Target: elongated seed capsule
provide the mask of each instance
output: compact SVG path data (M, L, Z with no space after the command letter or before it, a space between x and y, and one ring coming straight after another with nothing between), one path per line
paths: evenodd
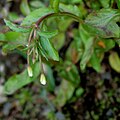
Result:
M44 74L42 73L40 77L40 82L42 85L46 85L46 78Z
M33 76L33 72L31 67L29 65L27 68L29 77L32 77Z

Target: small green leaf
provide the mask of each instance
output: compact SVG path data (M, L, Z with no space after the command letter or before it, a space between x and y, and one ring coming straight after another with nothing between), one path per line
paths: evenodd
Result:
M29 14L30 13L30 9L28 4L28 0L22 0L20 5L20 9L23 15L25 15L25 16Z
M56 95L57 95L55 100L55 104L60 107L64 106L66 103L72 96L74 92L75 88L72 83L68 82L70 81L62 80L62 82L58 90L59 91L55 91L57 92Z
M6 41L6 36L2 33L0 33L0 45Z
M99 51L106 52L115 47L115 41L112 39L103 39L100 41L102 41L105 47L103 48L99 47L101 46L98 47L96 46L97 49L99 49Z
M18 45L6 44L2 47L2 52L5 53L7 53L11 51L20 46L18 43Z
M91 57L93 53L94 47L94 37L90 35L87 31L86 32L82 26L81 27L79 31L80 31L80 37L84 45L84 52L81 59L80 63L80 67L82 71L84 71L87 64Z
M59 61L59 57L58 53L52 45L49 39L44 37L40 37L40 43L42 47L46 53L48 58L51 59L56 60L54 61Z
M48 31L50 32L46 31L38 31L39 36L41 36L47 38L51 38L57 35L58 34L58 30L54 30L56 31Z
M66 53L66 59L67 59L73 62L73 63L77 63L80 59L82 57L83 51L83 44L79 34L79 30L78 29L74 29L73 32L74 37L72 42L69 47Z
M76 14L74 15L80 16L81 13L80 12L79 8L75 5L66 5L62 3L61 2L59 6L60 10L71 13Z
M37 78L40 73L40 67L38 67L39 65L39 63L37 63L32 66L33 72L33 77L29 77L28 74L27 69L20 74L14 75L8 79L4 86L4 90L5 94L12 94L19 89L28 84L32 82L36 79L37 79Z
M31 30L28 28L24 28L23 26L19 26L15 24L14 24L11 22L5 19L4 20L6 24L6 26L7 26L12 30L16 32L29 32Z
M56 50L60 50L60 47L61 49L64 44L65 40L65 33L60 33L58 34L54 37L51 39L51 42L54 46Z
M51 8L41 8L37 9L32 12L23 20L21 25L24 25L29 26L36 22L37 20L46 15L54 12Z
M4 34L6 38L5 42L8 44L4 44L2 47L3 52L8 53L6 52L10 52L10 50L13 50L21 46L24 47L26 46L27 42L28 34L26 33L12 32L8 32Z
M101 4L104 8L109 8L110 4L110 0L99 0Z
M14 12L9 12L8 17L9 21L12 21L10 22L15 21L16 21L20 19L18 13L17 14L14 10Z
M86 66L86 65L90 59L93 53L93 48L94 50L93 45L94 47L94 42L92 38L90 39L89 40L86 46L88 47L86 47L81 60L80 65L81 70L84 71Z
M69 61L65 61L62 65L61 63L60 66L58 68L58 73L60 77L69 81L75 86L76 86L80 83L80 79L79 74L77 68L73 63Z
M60 0L53 0L53 3L52 3L54 11L57 12L59 11L59 4Z
M78 88L76 91L76 96L79 97L84 93L84 89L82 88Z
M47 80L47 89L50 91L54 91L55 87L55 80L53 74L53 72L50 66L46 64L44 64L45 75Z
M118 52L112 52L109 57L109 61L110 65L116 72L120 73L120 59L117 53Z
M117 5L120 10L120 0L117 0Z
M91 57L90 62L93 68L98 72L102 71L101 70L101 66L100 62L101 62L99 57L97 57L97 54L96 56L95 50Z
M37 9L40 8L45 7L45 5L42 1L36 0L32 1L29 2L30 6L31 9L34 10L37 8Z

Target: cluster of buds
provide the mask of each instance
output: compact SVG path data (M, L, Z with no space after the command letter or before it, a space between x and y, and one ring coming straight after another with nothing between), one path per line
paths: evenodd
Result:
M27 62L28 66L27 69L29 77L33 77L33 71L31 66L30 65L30 54L33 53L32 61L34 65L35 62L37 57L35 56L39 56L39 60L40 64L41 72L40 78L40 82L42 85L46 85L46 78L44 72L42 63L41 58L42 57L39 55L38 54L37 50L33 47L34 48L30 48L31 41L36 40L36 27L35 25L34 29L31 30L31 32L29 36L28 42L28 46L26 47L28 47L27 56Z

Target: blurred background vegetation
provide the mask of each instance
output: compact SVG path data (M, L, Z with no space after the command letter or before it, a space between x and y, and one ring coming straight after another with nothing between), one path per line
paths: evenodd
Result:
M17 50L15 50L7 55L8 56L2 54L2 50L0 47L0 120L119 120L120 118L120 68L120 62L119 58L120 54L119 44L115 43L110 40L109 42L104 40L99 41L96 46L104 51L104 53L100 53L100 59L101 65L97 65L97 67L91 67L93 62L97 62L92 60L88 63L85 71L84 72L80 70L80 64L79 66L80 59L84 50L84 46L80 39L80 25L72 19L67 17L63 17L61 18L51 18L47 21L48 29L50 30L55 29L59 29L59 34L52 38L51 41L59 52L61 59L59 63L54 63L54 65L48 64L44 64L47 80L47 86L42 86L38 79L28 85L19 90L12 95L7 95L3 94L3 86L6 81L11 75L19 73L26 68L26 55ZM49 6L49 0L0 0L0 32L4 33L9 30L5 25L3 18L6 18L15 23L20 24L24 17L28 15L31 12L38 8ZM70 12L79 16L84 20L89 13L99 10L103 8L110 8L117 9L117 0L60 0L60 9L64 11ZM112 59L112 65L109 64L109 59Z

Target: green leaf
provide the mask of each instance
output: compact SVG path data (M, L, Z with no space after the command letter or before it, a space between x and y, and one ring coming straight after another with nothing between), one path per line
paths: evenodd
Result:
M45 75L47 79L47 89L50 91L54 91L55 87L55 80L53 76L53 72L50 66L46 64L44 64L45 74Z
M8 17L9 21L12 21L10 22L15 21L16 21L20 19L18 13L17 14L14 10L14 12L9 12Z
M60 48L64 45L65 39L65 34L64 33L60 33L58 34L54 37L51 39L51 42L54 46L56 50L60 50Z
M120 10L120 0L117 0L117 5Z
M7 40L6 39L6 36L2 33L0 33L0 42L3 41Z
M93 45L94 47L94 42L92 38L90 39L89 40L86 46L88 47L86 47L81 60L80 65L81 70L84 71L86 66L86 65L90 59L93 53L93 48L94 50Z
M99 0L103 7L105 8L109 8L110 4L110 0Z
M2 51L3 53L7 53L11 51L20 46L19 44L14 46L13 44L7 44L2 47Z
M60 3L59 8L61 10L67 12L72 13L78 16L80 16L81 13L80 12L79 8L75 5L67 5Z
M109 63L112 68L113 69L117 72L120 73L120 59L117 53L118 52L112 52L109 57Z
M79 34L79 30L78 29L74 29L73 32L74 37L72 42L69 47L66 53L66 59L72 61L74 64L78 62L82 56L83 52L83 44Z
M25 16L29 14L30 13L30 9L28 4L28 0L22 0L20 5L20 9L23 15L25 15Z
M78 88L76 91L76 96L79 97L84 93L84 89L82 88Z
M87 17L85 21L86 23L94 26L105 26L107 24L113 19L119 15L119 12L117 10L111 9L102 9L96 12L93 12L87 16Z
M115 47L115 41L112 39L103 39L101 40L100 38L101 42L103 42L104 46L104 48L101 47L96 45L96 48L100 50L98 51L106 52ZM99 42L99 41L98 40L98 42Z
M50 0L50 4L52 8L53 8L55 12L58 12L59 10L59 4L60 0Z
M47 38L51 38L57 35L58 34L58 30L54 30L56 31L38 31L39 36L41 36Z
M6 26L7 26L12 30L16 32L29 32L31 30L28 28L23 28L23 26L19 26L15 24L14 24L11 22L5 19L4 20L5 24L6 22Z
M58 12L59 10L59 4L60 0L54 0L53 4L53 8L55 12Z
M52 8L53 5L53 1L55 0L49 0L49 3Z
M96 55L95 50L91 57L90 62L93 68L98 72L102 71L101 70L101 66L100 62L101 62L99 57Z
M23 20L21 25L25 25L29 26L36 22L37 20L46 15L54 12L51 8L41 8L37 9L32 12Z
M6 36L2 33L0 33L0 46L7 42L6 40Z
M80 67L82 71L84 71L86 66L86 65L90 59L93 53L94 47L94 37L92 36L88 33L87 34L87 30L86 32L82 26L81 27L79 31L80 31L80 37L84 45L84 52L81 59L80 63Z
M43 49L46 53L48 58L51 59L56 60L54 61L59 61L59 57L58 53L52 45L48 38L42 37L40 37L40 43Z
M59 67L58 65L58 73L60 77L69 81L75 86L77 86L80 82L80 78L77 68L73 63L69 61L65 61L62 65L61 63Z
M37 79L37 78L40 73L40 67L38 67L39 65L39 63L37 63L32 66L33 72L33 77L29 77L28 74L27 70L24 71L20 74L14 75L8 79L4 86L4 93L7 94L12 94L19 89L28 84L32 82Z
M119 31L120 29L118 25L114 22L111 22L106 25L104 26L93 26L88 24L84 24L83 26L85 29L86 30L92 35L98 36L102 38L111 38L112 37L119 38Z
M96 35L100 37L106 38L117 37L118 39L119 35L119 31L120 29L118 25L117 25L115 20L114 19L120 15L117 10L107 9L101 9L101 10L96 12L96 13L94 12L89 15L88 16L85 21L84 28L89 32L94 35Z
M16 48L21 47L19 46L25 47L27 43L28 34L24 33L14 32L8 32L4 34L6 38L6 43L8 43L3 46L2 47L2 51L5 53L10 52L10 50L14 50Z
M58 90L57 92L56 90L56 95L57 95L55 100L55 104L60 107L64 106L66 103L72 96L74 92L75 88L73 85L73 83L72 85L69 81L63 80L62 81L62 82Z
M45 7L45 5L42 1L36 0L34 1L30 1L29 3L31 7L29 7L33 10L35 10L37 7L37 9L40 8Z

